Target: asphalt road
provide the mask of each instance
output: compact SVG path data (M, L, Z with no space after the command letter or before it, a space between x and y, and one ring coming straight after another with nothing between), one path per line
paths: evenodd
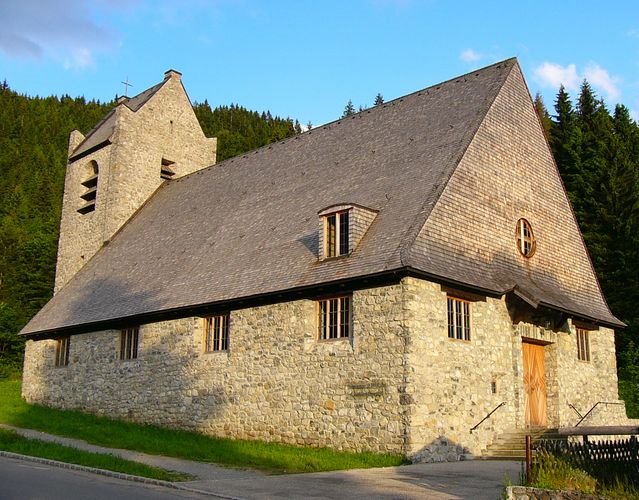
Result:
M0 500L91 500L150 499L156 500L181 498L200 499L211 499L211 497L164 487L122 480L81 471L77 471L46 465L8 458L0 457Z
M500 497L505 483L516 483L522 466L517 462L507 462L474 460L451 463L419 464L395 467L283 475L268 475L253 471L227 471L184 483L183 487L210 493L215 497L255 500L330 500L346 498L350 500L397 500L494 500ZM212 498L195 492L122 480L88 472L78 471L22 460L0 457L0 500L23 500L40 499L47 500L106 499L110 500L131 499ZM204 464L194 464L201 468Z

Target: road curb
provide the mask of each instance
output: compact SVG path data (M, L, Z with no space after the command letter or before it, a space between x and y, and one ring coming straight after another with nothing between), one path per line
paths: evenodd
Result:
M86 466L58 461L45 458L19 454L0 450L0 457L4 457L58 467L66 469L82 471L96 474L118 479L181 490L227 500L245 500L240 497L236 497L220 494L205 490L190 487L184 484L122 473Z

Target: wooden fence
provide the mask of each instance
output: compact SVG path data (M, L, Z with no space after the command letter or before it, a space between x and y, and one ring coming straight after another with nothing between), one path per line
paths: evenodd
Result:
M626 439L576 442L571 443L565 440L540 440L535 446L536 461L545 454L550 454L575 467L584 470L603 483L610 483L618 479L639 487L639 442L634 435Z

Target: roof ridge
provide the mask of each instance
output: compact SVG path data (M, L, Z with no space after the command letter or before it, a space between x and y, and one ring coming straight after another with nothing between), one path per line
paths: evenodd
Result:
M68 160L70 161L74 159L81 154L75 152L79 151L88 141L111 117L114 113L119 104L114 105L98 123L91 129L80 143L74 148L73 152L69 155Z
M150 87L136 95L122 102L125 106L131 110L131 111L136 112L148 102L164 85L168 80L166 79Z
M109 141L112 134L106 139L84 151L83 148L90 140L107 122L113 115L120 106L126 106L130 111L134 113L138 111L148 102L150 98L154 96L167 80L164 80L148 88L133 97L122 100L118 102L116 101L114 106L107 113L86 135L82 141L77 146L69 157L69 160L78 159L83 156L94 150L95 147L100 146Z
M365 113L369 113L374 110L381 108L382 109L390 105L395 105L395 103L400 102L409 97L418 96L427 91L469 76L492 69L494 67L508 64L512 65L517 64L517 57L512 57L494 63L448 79L394 98L379 105L374 105L356 112L350 115L341 117L304 132L297 135L303 135L319 128L323 128L334 124L338 124L347 119L353 119Z
M227 158L220 162L210 165L199 170L170 181L171 183L185 179L214 167L219 168L231 163L236 160L246 158L250 155L254 154L283 145L294 139L298 140L321 132L323 130L336 126L349 119L363 118L364 114L369 114L396 104L401 103L404 99L420 95L430 90L455 81L481 72L482 73L497 66L509 64L512 65L517 64L517 57L512 57L449 79L409 93L396 98L379 105L375 105L357 112L351 115L334 120L292 136L269 143L229 158Z
M499 86L491 97L486 100L486 105L482 112L481 117L477 122L476 126L465 135L460 142L461 147L455 150L460 152L457 158L452 164L452 167L442 175L443 182L434 184L432 191L426 194L422 208L415 218L414 223L410 226L398 245L400 261L402 265L410 267L410 260L408 256L421 230L427 221L435 206L439 203L441 196L464 156L468 148L473 141L478 131L495 101L513 70L518 65L517 59L513 57L486 67L446 81L442 83L449 83L458 80L467 76L497 67L503 64L507 66L507 70ZM430 200L430 195L434 194L434 199Z

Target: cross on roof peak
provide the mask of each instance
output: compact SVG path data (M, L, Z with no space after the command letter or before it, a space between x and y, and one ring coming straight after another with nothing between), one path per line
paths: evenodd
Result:
M127 76L125 80L126 81L121 81L122 85L123 83L125 87L124 97L128 97L128 87L132 87L133 85L129 83L128 76Z

